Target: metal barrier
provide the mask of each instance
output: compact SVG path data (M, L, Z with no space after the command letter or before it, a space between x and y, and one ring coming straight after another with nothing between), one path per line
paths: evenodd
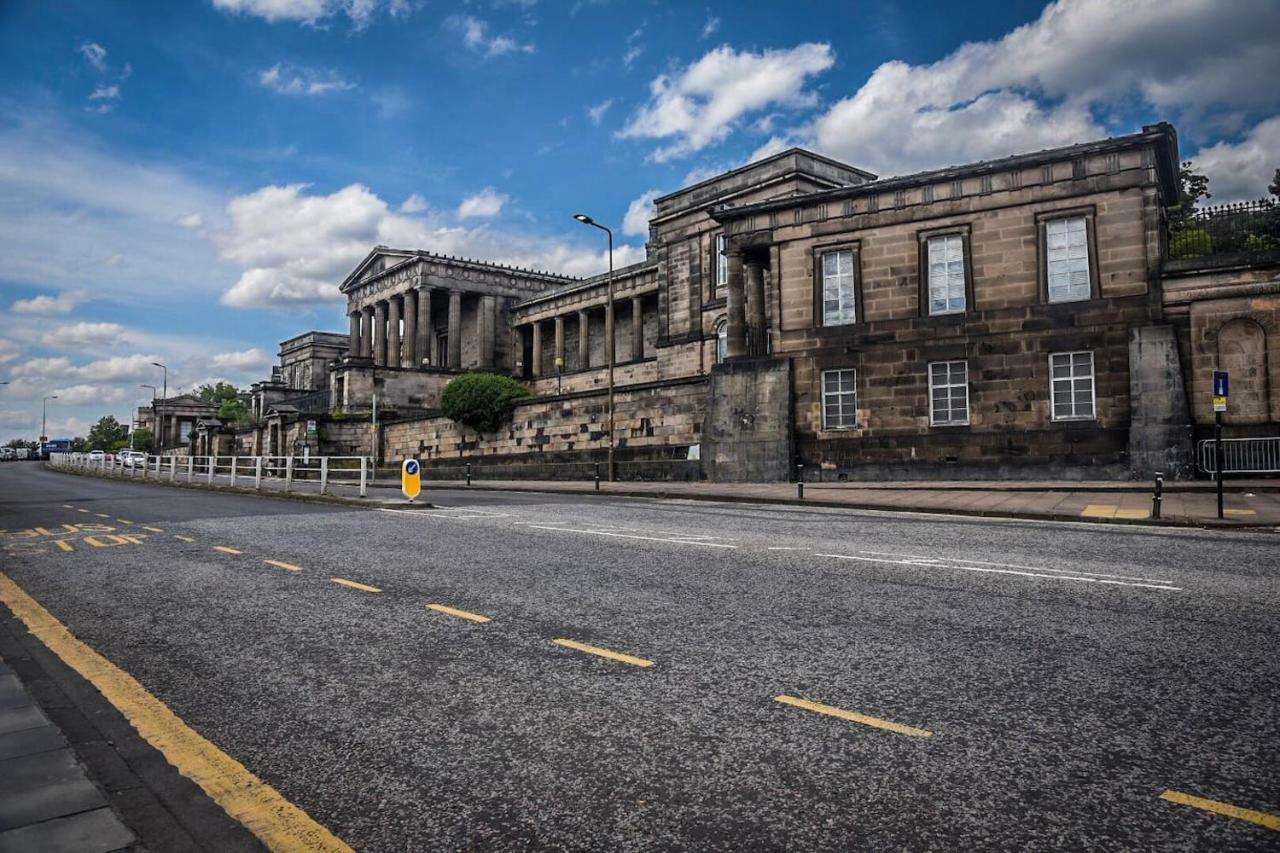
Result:
M283 482L283 492L292 493L296 481L318 481L320 494L328 494L331 484L356 485L361 497L366 497L373 469L369 457L309 456L199 456L153 455L96 457L83 453L52 453L49 462L53 467L93 471L103 475L213 485L220 479L235 487L245 480L251 480L254 490L262 491L264 480Z
M1280 473L1280 437L1224 439L1222 448L1223 456L1223 473ZM1199 441L1197 452L1198 467L1205 473L1217 473L1217 451L1215 439Z

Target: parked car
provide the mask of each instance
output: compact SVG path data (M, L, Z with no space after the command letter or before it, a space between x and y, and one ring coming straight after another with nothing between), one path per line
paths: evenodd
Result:
M143 467L145 464L146 454L141 451L126 449L119 452L118 457L123 467Z
M0 461L12 461L16 459L16 453L15 449L6 447L7 448L0 448Z
M105 462L107 459L107 454L102 450L93 450L89 452L88 457L91 462Z

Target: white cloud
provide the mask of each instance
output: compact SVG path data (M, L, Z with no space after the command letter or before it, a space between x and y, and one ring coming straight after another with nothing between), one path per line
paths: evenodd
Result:
M650 100L635 113L626 127L618 135L622 137L675 140L654 152L653 157L660 162L695 152L728 136L741 118L753 112L773 106L792 108L814 105L815 97L804 89L808 79L830 68L835 61L830 45L809 43L786 50L738 51L726 45L711 51L691 65L672 74L661 75L650 83Z
M59 327L46 332L42 338L42 343L49 347L98 348L127 343L131 340L128 331L121 325L109 322L80 322L73 324Z
M203 224L203 216L199 213L193 213L182 216L175 220L177 224L185 228L192 229L199 229Z
M17 342L5 339L0 339L0 364L5 364L14 360L22 353L23 349Z
M708 38L716 32L717 32L720 26L720 19L717 17L710 17L704 25L702 32L702 38Z
M51 393L57 396L59 404L64 406L112 404L122 402L129 399L131 395L122 388L108 385L96 384L80 384L54 389Z
M587 114L593 125L599 125L603 119L605 114L615 102L615 99L611 98L603 101L591 107L587 110Z
M89 101L110 101L120 99L120 87L117 85L99 85L89 96Z
M290 95L317 96L350 90L356 88L355 84L343 79L335 70L294 66L276 62L274 66L259 73L258 80L260 85L279 94Z
M413 193L400 204L399 209L401 213L414 214L423 212L427 210L427 204L423 196L417 193Z
M100 45L92 42L86 42L81 44L78 50L89 64L99 71L104 71L106 68L106 62L107 50Z
M654 200L663 193L657 190L650 190L630 202L623 220L622 230L624 234L634 236L647 236L649 229L649 221L654 215L655 211Z
M413 102L410 96L401 89L393 87L378 91L372 95L372 99L377 108L377 117L384 120L395 118L407 112L413 107Z
M633 64L643 53L643 46L636 45L629 48L623 55L621 59L624 68L630 69Z
M312 25L336 15L345 14L357 28L366 26L379 9L385 8L392 17L407 15L410 10L407 0L213 0L213 5L223 11L258 16L270 22L291 21Z
M78 305L90 299L88 292L83 290L72 290L63 292L55 296L42 295L26 299L21 299L14 302L11 307L11 311L18 314L51 315L63 315L68 314Z
M1266 197L1276 169L1280 168L1280 116L1275 116L1260 123L1249 131L1239 142L1224 141L1200 150L1194 157L1195 169L1209 177L1209 188L1213 204L1262 198Z
M30 359L12 369L10 375L13 379L22 380L46 380L62 378L67 378L74 375L75 367L69 358L59 356L57 357L46 357Z
M161 357L157 355L135 354L126 356L117 356L92 362L74 369L74 375L82 378L101 382L142 380L150 377L154 378L158 369L152 363L161 361Z
M498 216L509 197L504 194L497 193L493 187L486 187L478 193L463 200L458 209L458 218L464 220L470 218L484 218Z
M455 16L448 19L447 23L462 34L464 45L472 51L483 54L487 59L517 52L533 53L535 48L532 44L524 44L507 35L494 36L490 34L488 24L472 16Z
M272 359L269 354L258 348L251 348L243 351L218 353L214 355L211 360L212 367L216 369L243 372L255 371L264 369L272 364Z

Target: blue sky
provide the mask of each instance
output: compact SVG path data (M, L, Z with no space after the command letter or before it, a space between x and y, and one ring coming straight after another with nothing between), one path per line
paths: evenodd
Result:
M1158 118L1176 122L1184 151L1211 175L1215 201L1261 195L1280 158L1280 4L1270 0L1067 0L1047 6L1039 2L674 3L573 0L186 0L182 2L72 2L7 0L0 7L0 370L0 440L34 435L42 396L53 393L50 433L79 434L105 412L123 419L159 374L150 361L169 363L171 391L221 377L243 385L267 374L279 340L309 328L346 330L336 284L376 242L584 274L601 270L605 255L596 234L570 220L578 209L617 226L622 262L643 257L645 206L653 196L792 145L802 145L886 176L1128 132Z

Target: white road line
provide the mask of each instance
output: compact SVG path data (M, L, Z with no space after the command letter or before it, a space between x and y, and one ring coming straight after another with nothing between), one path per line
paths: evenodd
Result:
M952 558L949 562L993 566L1002 568L1028 570L1039 572L1051 572L1075 576L1079 575L1094 577L1165 584L1171 584L1173 580L1102 573L1080 570L1064 570L1046 567L1038 567L985 561L961 558ZM935 558L929 558L921 556L887 552L867 551L860 551L859 553L913 560L922 563L940 563L945 561Z
M739 546L734 545L682 539L677 539L617 533L598 530L590 530L529 524L531 528L562 532L570 532L619 538L665 542L674 544L691 545L716 548L735 549Z
M769 546L766 550L775 551L798 551L809 550L805 547L785 546Z
M451 515L438 513L432 510L401 510L385 508L378 508L378 511L389 513L411 515L434 520L459 520L490 519L507 517L509 515L493 513L460 515L455 514Z
M1008 569L986 568L940 563L924 563L918 560L890 560L882 558L820 553L815 553L815 556L847 560L852 560L882 564L903 565L919 568L950 569L973 572L1003 574L1063 581L1072 581L1174 591L1182 591L1179 587L1149 583L1137 583L1099 578L1056 574L1043 574L1036 571L1017 571Z

